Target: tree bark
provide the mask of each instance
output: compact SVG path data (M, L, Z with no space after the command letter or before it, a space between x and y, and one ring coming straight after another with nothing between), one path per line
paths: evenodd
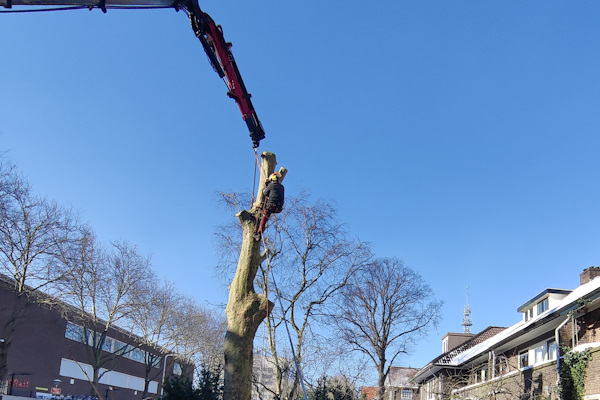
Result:
M224 400L251 400L253 354L253 341L258 328L275 304L267 300L266 295L255 293L254 282L259 266L266 258L266 253L261 254L261 241L254 238L261 215L262 192L266 180L274 171L277 163L275 154L264 151L261 155L260 181L257 198L249 211L244 210L237 214L238 219L243 229L243 240L235 276L229 288L230 292L226 312L228 324L225 340L224 391L223 396ZM279 172L282 182L287 172L286 168L281 168Z

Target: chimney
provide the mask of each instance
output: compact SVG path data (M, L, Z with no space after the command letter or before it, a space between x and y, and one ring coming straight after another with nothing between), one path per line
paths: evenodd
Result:
M442 339L442 354L452 350L457 347L464 343L470 339L475 336L475 334L469 333L456 333L448 332Z
M588 283L594 279L595 278L600 276L600 267L596 267L592 266L583 271L580 275L580 284L582 285Z

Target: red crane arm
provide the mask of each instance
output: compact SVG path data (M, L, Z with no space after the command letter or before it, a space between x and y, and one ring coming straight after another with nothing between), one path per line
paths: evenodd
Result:
M215 70L225 81L229 89L227 94L236 101L249 130L254 148L258 147L260 142L265 136L264 130L258 118L251 101L251 96L247 91L230 49L232 44L225 41L221 27L214 22L211 17L200 9L197 0L0 0L0 7L9 8L16 6L66 6L83 7L91 9L99 8L105 13L107 8L148 7L171 7L177 10L184 9L188 12L195 34L200 40Z
M197 37L199 38L215 70L225 81L229 90L227 94L236 101L249 130L252 141L255 148L259 146L260 140L264 139L265 135L264 131L251 101L251 97L246 88L232 53L230 49L232 44L225 41L221 26L217 25L209 15L200 10L199 6L195 3L191 10L188 9L193 28Z

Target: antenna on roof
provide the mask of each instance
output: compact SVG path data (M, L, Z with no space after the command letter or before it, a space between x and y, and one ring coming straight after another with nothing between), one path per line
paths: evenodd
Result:
M466 304L464 308L464 313L463 311L464 316L463 323L461 324L464 328L464 333L471 333L472 320L471 319L471 310L468 301L468 285L466 288Z

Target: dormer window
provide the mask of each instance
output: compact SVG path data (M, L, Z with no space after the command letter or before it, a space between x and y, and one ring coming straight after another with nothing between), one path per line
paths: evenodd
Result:
M541 292L528 301L524 304L517 308L517 311L523 314L524 321L526 322L534 318L534 314L537 316L542 314L550 309L550 302L553 306L566 297L572 291L561 289L554 289L550 288Z
M539 315L548 310L548 298L543 299L545 300L540 301L537 305L537 314Z

